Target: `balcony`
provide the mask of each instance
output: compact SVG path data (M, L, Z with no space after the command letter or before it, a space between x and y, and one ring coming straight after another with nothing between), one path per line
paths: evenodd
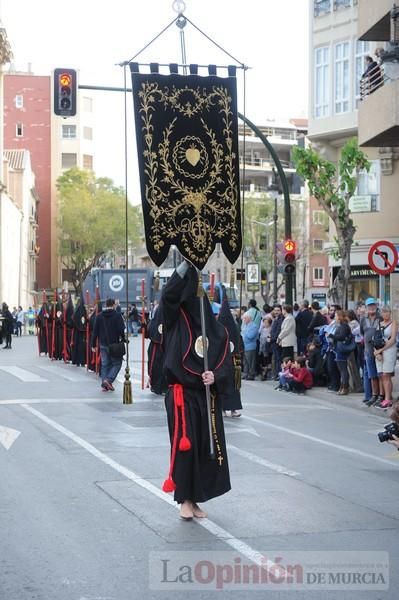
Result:
M381 86L372 90L369 85L369 93L365 96L359 106L358 125L358 129L359 145L367 147L390 147L398 145L399 133L399 79L394 80L388 80Z
M389 41L390 37L391 23L390 14L394 4L394 0L359 0L358 7L358 35L360 40L369 41Z
M255 158L247 157L244 159L241 155L240 160L240 168L243 168L244 164L247 170L266 171L272 171L275 165L272 159ZM293 165L288 161L280 159L281 164L284 169L292 169Z

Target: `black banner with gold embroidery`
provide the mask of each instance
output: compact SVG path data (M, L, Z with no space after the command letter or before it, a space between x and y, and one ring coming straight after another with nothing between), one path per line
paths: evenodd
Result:
M171 244L176 245L183 256L200 269L204 267L217 243L221 243L223 252L231 263L236 262L241 250L241 232L236 78L231 76L224 78L218 76L142 74L134 72L132 67L132 77L136 130L143 210L147 250L154 263L159 266L165 261Z

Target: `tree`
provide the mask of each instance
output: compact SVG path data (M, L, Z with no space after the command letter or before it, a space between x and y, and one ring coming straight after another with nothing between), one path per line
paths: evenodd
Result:
M64 172L57 180L59 215L59 252L63 266L69 269L76 293L80 294L83 282L92 268L100 266L103 259L108 252L125 254L125 193L123 188L114 186L113 181L107 178L96 178L93 172L73 168ZM128 204L128 221L129 241L134 242L140 235L140 208Z
M350 266L351 250L354 240L356 229L350 211L350 200L354 196L357 186L357 179L359 171L364 170L369 171L370 164L363 152L359 150L356 138L352 138L343 146L338 166L322 157L310 147L306 149L298 147L293 147L293 156L297 172L308 184L310 194L316 198L319 204L334 223L336 230L334 255L341 260L341 264L329 293L330 298L335 303L346 307L348 283L350 278Z

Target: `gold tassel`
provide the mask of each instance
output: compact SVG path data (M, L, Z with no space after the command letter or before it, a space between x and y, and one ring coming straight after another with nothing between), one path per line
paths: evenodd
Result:
M234 378L235 388L237 391L241 389L241 360L239 355L233 355L234 374Z
M130 378L130 370L128 365L127 364L125 371L125 379L123 387L123 404L131 404L133 403L132 392L132 388Z

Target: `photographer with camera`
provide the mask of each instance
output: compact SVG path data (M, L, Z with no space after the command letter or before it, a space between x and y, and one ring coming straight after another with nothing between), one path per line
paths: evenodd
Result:
M382 384L382 380L379 380L374 353L375 347L373 342L373 338L379 326L381 318L377 309L377 301L373 298L368 298L365 303L367 312L367 315L362 318L360 324L360 332L364 339L364 350L365 354L364 359L363 382L365 397L363 401L367 406L372 406L384 400L384 396Z
M399 404L397 403L391 415L392 422L384 426L384 431L377 434L378 438L381 443L387 442L395 446L399 451Z
M396 322L391 319L391 310L388 306L384 306L381 310L382 320L372 340L374 347L374 354L376 362L377 371L382 382L385 399L377 406L383 409L389 408L393 404L392 395L392 378L395 373L395 368L397 357L396 339L397 335L398 327Z

